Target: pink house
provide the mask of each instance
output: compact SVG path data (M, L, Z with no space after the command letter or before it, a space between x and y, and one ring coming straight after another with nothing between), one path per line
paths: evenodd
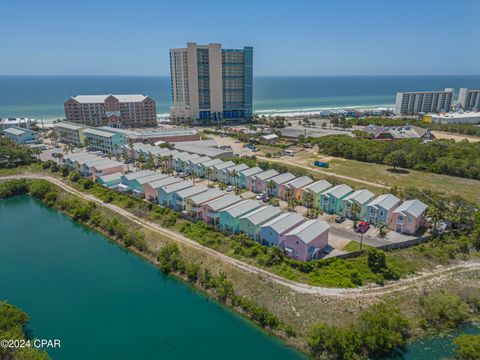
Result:
M92 179L94 182L98 178L107 175L115 173L122 173L123 171L123 164L117 161L112 160L111 162L107 162L92 166L89 170L92 175Z
M271 169L254 175L253 174L250 180L250 185L249 190L253 192L258 193L265 192L266 190L266 185L265 185L268 180L278 175L279 173L275 170Z
M236 195L226 195L208 202L204 203L200 206L198 211L197 216L207 223L211 223L219 226L219 214L221 210L226 208L243 200L242 198Z
M168 176L163 178L155 180L149 183L144 184L144 189L145 199L149 200L150 201L154 201L158 199L158 192L161 187L173 184L182 181L182 179L177 177L172 177Z
M312 219L305 222L294 228L284 235L284 245L287 256L302 261L311 261L319 258L322 253L322 251L328 244L328 236L330 225L323 221L316 219Z
M306 176L302 176L284 184L280 184L278 196L281 199L285 200L287 191L291 191L294 198L298 200L301 199L304 187L314 182L310 177Z
M420 201L416 199L410 200L404 202L398 207L393 211L388 227L392 230L404 234L414 235L418 230L420 228L425 226L426 222L425 217L425 213L427 209L427 205Z

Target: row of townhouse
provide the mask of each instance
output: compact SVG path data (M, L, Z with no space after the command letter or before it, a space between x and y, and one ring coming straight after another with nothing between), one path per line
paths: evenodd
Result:
M334 186L326 180L314 181L309 176L296 177L289 172L280 174L274 169L264 170L259 167L250 168L244 164L236 164L231 161L224 161L194 154L185 153L174 150L162 149L162 154L172 159L168 166L175 170L216 181L245 188L255 193L263 193L285 200L292 198L306 202L306 194L310 195L311 206L316 207L329 214L336 214L352 219L353 215L352 210L354 206L358 209L356 219L374 224L382 224L397 232L408 234L415 234L419 228L425 226L425 214L427 206L418 200L412 200L406 201L406 209L401 208L401 200L391 194L382 195L376 198L373 193L365 189L354 191L350 186L343 184ZM151 145L146 151L144 144L138 145L134 143L134 148L138 149L137 156L141 153L146 157L154 155L157 150L150 149Z
M83 152L63 155L63 163L71 169L78 171L82 176L91 177L94 181L103 176L116 173L122 173L124 170L124 165L118 161L105 158L89 153Z
M124 174L120 173L106 175L97 179L98 183L123 192L128 191L136 196L141 196L150 201L154 201L163 206L187 213L191 216L199 220L235 234L244 233L253 239L268 245L282 247L288 256L304 261L317 259L328 244L328 236L329 226L326 222L319 220L307 220L299 214L282 212L279 208L263 204L255 200L246 200L236 195L202 185L194 185L192 181L149 170L143 170L136 172Z

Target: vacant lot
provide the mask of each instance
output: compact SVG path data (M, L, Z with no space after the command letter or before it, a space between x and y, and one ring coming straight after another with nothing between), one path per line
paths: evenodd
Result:
M279 159L274 159L289 164L304 167L320 169L312 164L316 160L320 160L329 162L330 168L321 168L321 171L329 174L346 176L360 180L371 182L376 184L390 187L395 186L400 188L409 186L438 191L450 194L460 195L467 199L470 199L480 203L480 181L450 176L412 170L409 170L404 173L393 173L390 166L362 162L327 156L317 154L313 151L302 151L296 156L292 158L287 157Z

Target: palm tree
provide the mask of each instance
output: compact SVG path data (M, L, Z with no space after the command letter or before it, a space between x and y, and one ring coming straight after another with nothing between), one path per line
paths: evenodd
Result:
M313 204L313 195L308 191L304 191L302 196L303 204L308 208L312 208Z
M193 171L191 174L191 178L193 183L193 185L195 185L196 179L196 175Z
M230 175L233 179L234 177L234 185L237 186L238 186L237 179L238 181L238 174L237 170L234 169L234 171L233 169Z
M58 164L60 165L63 160L63 154L59 153L56 153L54 157L58 159Z
M205 175L207 178L207 184L210 185L210 176L212 172L212 169L209 167L205 169Z
M357 203L352 203L350 209L350 215L354 222L354 228L356 228L358 219L358 215L360 214L361 210L361 206Z
M171 154L169 154L168 157L169 168L171 173L173 174L173 160L174 156Z
M270 196L272 192L276 187L276 183L272 180L271 180L269 181L268 181L267 185L268 195Z

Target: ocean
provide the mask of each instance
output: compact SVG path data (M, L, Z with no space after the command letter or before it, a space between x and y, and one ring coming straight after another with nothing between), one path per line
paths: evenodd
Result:
M267 76L258 76L254 78L254 112L260 114L290 114L316 112L323 109L393 107L396 91L433 90L441 90L448 86L458 91L459 87L480 88L480 75L474 76ZM157 114L167 115L171 103L170 80L169 76L0 76L0 117L28 117L50 121L64 116L63 102L71 96L82 94L111 94L141 93L152 96L157 104Z

